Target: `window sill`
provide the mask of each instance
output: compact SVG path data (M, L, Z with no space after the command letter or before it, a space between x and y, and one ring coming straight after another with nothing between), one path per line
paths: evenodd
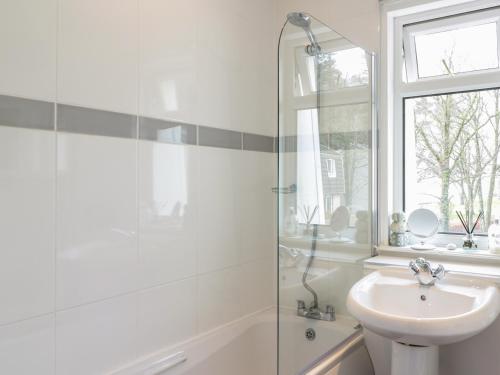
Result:
M470 250L457 249L452 251L443 248L427 251L419 251L406 247L401 248L388 246L378 246L377 251L379 255L364 261L364 265L365 269L371 270L386 266L392 266L407 267L410 260L421 256L432 262L438 262L442 264L448 272L452 272L459 273L492 280L500 284L500 255L491 254L487 251L476 250L473 254Z
M401 247L396 247L383 245L380 245L376 247L378 255L398 255L421 256L429 258L452 259L459 261L478 263L489 263L487 264L495 263L500 266L500 254L493 253L488 250L475 249L471 250L461 248L457 248L454 250L449 250L443 247L437 247L433 250L422 251L413 249L409 246Z

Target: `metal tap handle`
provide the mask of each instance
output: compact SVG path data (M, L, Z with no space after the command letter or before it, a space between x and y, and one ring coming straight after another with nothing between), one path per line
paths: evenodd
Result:
M418 274L420 273L420 269L416 263L415 261L410 261L409 265L410 269L415 273L413 274Z
M434 269L432 271L432 276L437 279L440 280L445 276L446 272L444 267L442 264L438 264L438 266Z

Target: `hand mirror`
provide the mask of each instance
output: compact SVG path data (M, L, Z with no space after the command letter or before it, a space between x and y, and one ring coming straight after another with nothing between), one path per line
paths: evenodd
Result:
M420 238L421 240L419 244L413 245L411 247L416 250L431 250L435 248L435 246L431 244L426 244L425 241L428 238L433 236L437 232L439 224L439 220L437 216L432 211L428 209L421 208L412 212L409 216L407 222L407 226L409 231L416 237Z

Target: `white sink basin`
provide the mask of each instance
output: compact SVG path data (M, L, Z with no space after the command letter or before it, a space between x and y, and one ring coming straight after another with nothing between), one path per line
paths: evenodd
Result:
M400 343L425 346L434 346L455 343L466 339L480 332L488 326L497 318L500 309L499 292L497 287L492 283L460 275L447 274L443 280L437 281L435 285L430 287L422 287L408 269L387 267L369 274L353 286L348 295L347 306L351 314L359 320L363 326L383 336Z

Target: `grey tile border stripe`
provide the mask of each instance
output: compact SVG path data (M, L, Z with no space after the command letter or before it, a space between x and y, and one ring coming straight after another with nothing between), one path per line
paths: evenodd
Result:
M371 137L371 130L367 130L363 131L336 132L328 133L320 133L319 136L321 150L342 150L371 149L371 145L370 141ZM276 139L276 147L275 152L297 152L297 136L293 135L291 136L282 136ZM304 152L308 150L300 150Z
M0 96L0 126L4 126L45 130L54 130L54 103L1 95Z
M100 110L86 108L67 105L57 104L57 128L59 131L91 135L95 135L125 138L131 138L135 139L137 136L137 116Z
M198 126L198 144L202 146L207 146L223 148L236 149L242 150L242 137L240 132L232 131L218 128L214 128L203 126Z
M144 117L139 117L139 140L149 140L167 143L197 145L197 129L195 125L163 120Z
M281 153L286 152L297 152L297 136L282 136L276 139L276 148L275 152Z
M57 106L57 131L81 134L104 136L155 141L164 143L194 145L262 152L278 152L279 138L250 133L244 133L225 129L151 118L144 116L138 117L134 115L43 101L22 98L4 95L0 95L0 126L47 130L55 131L55 110Z
M243 133L243 150L255 151L268 152L273 152L274 148L274 138L269 136L260 135L247 133Z

